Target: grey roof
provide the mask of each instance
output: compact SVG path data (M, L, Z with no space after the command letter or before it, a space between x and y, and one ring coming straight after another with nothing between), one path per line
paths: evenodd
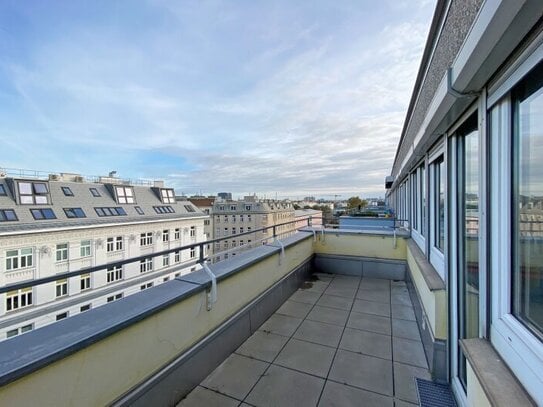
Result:
M0 209L14 209L19 221L0 222L0 233L33 231L41 229L51 229L67 227L89 226L90 227L104 224L170 220L202 216L207 216L189 201L179 201L169 204L162 203L150 186L132 186L136 203L132 204L117 204L106 184L89 182L47 181L32 179L22 179L0 178L0 183L6 188L7 196L0 196ZM8 184L13 181L45 182L49 185L51 204L45 205L22 205L17 203ZM99 217L95 210L96 207L122 207L128 215L118 216ZM38 208L52 208L57 219L49 220L35 220L29 210ZM63 208L80 208L85 212L86 218L67 218ZM153 206L171 206L176 213L157 214ZM73 196L65 196L61 187L69 187L73 193ZM101 196L96 198L90 193L90 188L96 188ZM136 205L143 209L144 215L136 213ZM187 211L185 205L190 206L195 212Z

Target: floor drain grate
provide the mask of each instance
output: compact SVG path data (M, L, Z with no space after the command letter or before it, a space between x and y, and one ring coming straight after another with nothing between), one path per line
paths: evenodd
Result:
M419 378L415 378L417 387L417 390L421 407L456 407L456 403L449 385L445 384L441 384Z

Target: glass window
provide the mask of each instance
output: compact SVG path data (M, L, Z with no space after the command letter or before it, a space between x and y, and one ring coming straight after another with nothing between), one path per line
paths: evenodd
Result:
M7 195L6 190L3 184L0 184L0 196L5 196Z
M175 203L175 198L173 189L161 189L161 194L162 202L165 203Z
M68 218L85 218L86 216L84 212L81 208L64 208L65 213Z
M48 204L48 188L46 183L40 182L18 182L19 199L21 204Z
M17 221L18 219L14 210L10 209L3 209L5 210L0 210L0 222L13 221Z
M543 64L539 64L513 92L513 142L512 229L513 233L512 244L512 312L523 324L541 339L543 339L543 263L541 255L543 251L543 92Z
M81 291L87 290L91 288L91 275L89 274L84 274L80 276L80 287Z
M6 271L16 270L22 268L31 267L33 264L33 248L23 248L25 249L10 250L6 251Z
M115 189L117 196L117 202L123 204L127 204L134 203L135 201L132 187L126 187L116 186Z
M52 219L56 219L56 216L51 208L44 208L42 209L32 209L30 210L35 220Z
M56 247L56 261L64 261L68 260L68 245L69 244L66 243L62 244L57 244Z
M60 280L56 281L56 298L66 296L68 293L68 286L67 279L63 279L65 280Z
M123 270L122 266L115 266L107 268L107 283L118 281L123 279Z
M62 190L65 196L74 196L72 190L68 187L61 187Z
M135 208L136 212L140 215L144 215L144 212L140 206L135 206Z
M459 317L458 324L458 335L459 339L475 338L479 336L479 202L480 198L479 189L479 134L477 128L477 114L473 114L458 131L458 193L457 198L458 212L458 229L459 233L458 250L458 313ZM465 356L459 351L459 377L465 387L467 379Z
M443 252L444 250L444 232L445 210L444 202L445 188L445 174L444 159L442 155L433 163L434 175L434 214L435 218L433 223L434 227L434 246Z
M13 291L6 293L6 311L10 311L25 307L32 305L33 298L32 297L32 288L27 288Z
M87 257L91 255L91 240L83 240L85 241L81 241L80 250L80 256L83 257Z
M97 188L92 187L94 188L89 188L90 193L91 191L92 196L96 197L100 197L101 195L97 189Z
M184 205L185 209L189 212L195 212L195 209L190 205Z

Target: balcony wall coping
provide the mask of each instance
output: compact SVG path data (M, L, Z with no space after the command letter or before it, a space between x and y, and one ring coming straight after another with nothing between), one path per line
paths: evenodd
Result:
M422 252L415 242L411 238L407 242L407 246L420 270L423 277L429 290L434 291L445 290L446 288L445 283L438 273Z
M189 277L185 275L105 305L43 327L16 337L0 342L0 386L5 385L106 338L168 307L205 290L212 283L202 270ZM220 281L280 252L280 246L264 245L210 267ZM285 248L287 248L312 237L312 233L302 232L281 240Z
M338 235L354 235L385 236L394 237L394 230L386 229L338 229L330 228L320 229L304 228L300 231L307 232L311 232L322 233L323 229L325 233L332 233ZM395 237L400 238L409 238L410 236L409 231L400 229L396 231Z

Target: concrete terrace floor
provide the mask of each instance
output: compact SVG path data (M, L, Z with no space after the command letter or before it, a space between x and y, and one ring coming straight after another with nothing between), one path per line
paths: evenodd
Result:
M316 273L318 280L308 282L296 292L247 340L181 402L177 406L296 406L418 406L414 377L430 379L427 364L408 291L405 282Z

